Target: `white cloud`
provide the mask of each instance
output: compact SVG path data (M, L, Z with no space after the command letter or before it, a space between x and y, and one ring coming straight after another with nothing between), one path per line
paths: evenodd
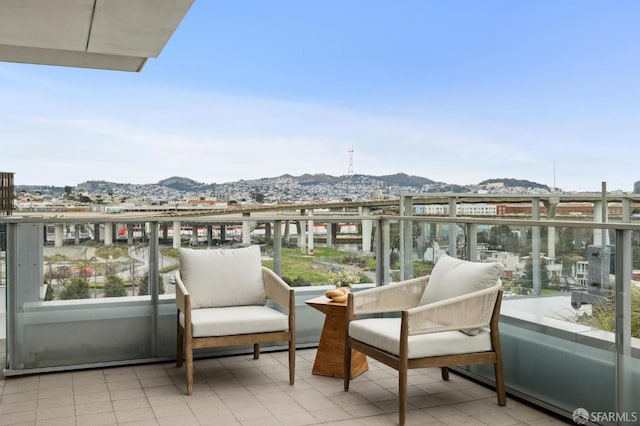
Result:
M93 87L72 89L55 83L40 82L34 87L13 87L16 77L0 83L5 101L0 108L0 124L11 145L0 160L0 169L16 171L16 183L68 185L95 179L140 183L154 182L176 174L206 183L275 176L283 174L322 173L340 175L348 173L348 148L354 146L354 172L378 175L402 172L456 184L476 183L491 177L513 177L553 185L553 163L556 159L557 184L564 189L598 190L603 175L612 180L612 186L628 190L639 177L621 171L634 170L624 137L605 146L598 141L578 138L585 135L574 129L552 128L542 131L534 126L512 125L452 115L434 114L417 109L401 116L321 104L162 89Z

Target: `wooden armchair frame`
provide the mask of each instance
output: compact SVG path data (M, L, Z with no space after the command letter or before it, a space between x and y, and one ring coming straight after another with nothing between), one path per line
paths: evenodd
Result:
M448 367L479 364L493 364L494 368L498 405L505 406L506 402L498 322L503 290L494 291L492 296L488 289L473 293L468 297L462 296L429 305L415 307L428 281L428 277L424 277L405 281L350 294L348 298L346 314L346 336L344 360L345 372L350 371L351 351L356 350L369 356L398 371L399 375L399 425L404 425L406 419L407 403L407 373L409 369L420 368L440 367L442 380L449 380ZM431 310L447 309L447 305L467 303L480 293L494 300L489 323L491 350L487 351L416 358L408 358L409 335L432 333L461 329L458 325L444 324L432 320L429 327L418 330L411 325L416 323L412 317L416 315L422 315ZM378 312L393 312L401 311L400 342L399 353L396 355L357 340L349 336L349 325L355 315ZM348 392L350 382L349 375L344 375L344 389Z
M261 343L281 342L288 341L289 367L289 383L293 386L295 379L295 349L296 345L295 332L295 299L294 290L287 285L278 275L266 267L262 267L262 276L267 300L273 300L288 310L288 330L284 331L204 337L193 337L192 330L190 295L181 277L179 269L175 274L176 282L177 328L177 366L181 367L183 363L183 356L186 364L186 382L187 394L191 396L193 389L193 349L253 344L253 359L259 359ZM181 312L184 317L184 327L181 323L180 318Z

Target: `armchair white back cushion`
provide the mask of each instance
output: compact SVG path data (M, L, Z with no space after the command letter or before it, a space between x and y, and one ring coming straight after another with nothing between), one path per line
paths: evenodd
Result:
M200 250L182 248L179 250L180 268L181 277L190 295L192 309L235 306L262 305L266 304L266 296L262 279L261 258L259 246L250 246L245 248Z
M484 263L467 261L451 257L447 255L443 255L437 261L432 271L428 282L419 304L423 305L436 302L454 297L463 295L488 288L496 284L502 273L503 269L503 265L498 262Z

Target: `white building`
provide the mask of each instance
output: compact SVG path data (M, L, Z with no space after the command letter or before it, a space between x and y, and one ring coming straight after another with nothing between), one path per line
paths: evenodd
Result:
M479 204L471 203L465 204L456 204L456 215L461 216L497 216L497 206L494 204L487 204L481 203ZM435 216L440 215L449 215L449 205L438 205L434 204L432 205L428 205L416 206L415 209L416 214L433 215Z

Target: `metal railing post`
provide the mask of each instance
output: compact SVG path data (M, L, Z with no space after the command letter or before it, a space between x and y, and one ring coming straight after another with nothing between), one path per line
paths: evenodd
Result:
M376 242L375 246L376 264L376 277L375 279L377 287L385 283L385 274L387 262L384 260L388 242L385 238L385 233L383 229L385 222L388 230L388 223L382 219L378 218L375 230L375 236Z
M400 247L401 251L400 256L400 264L401 280L409 279L413 277L413 221L404 219L400 223ZM400 216L413 216L413 206L412 197L410 196L402 195L400 203Z
M276 220L274 223L273 244L273 248L274 272L279 276L281 276L282 270L282 225L281 221ZM270 226L270 223L268 223L264 226Z
M631 337L631 275L633 266L632 259L632 230L617 230L616 231L616 251L615 292L615 338L616 346L615 383L615 405L618 413L631 413L634 409L632 405L637 404L637 400L632 400L631 381Z
M148 280L147 286L151 297L152 312L151 325L151 352L154 356L158 356L159 340L158 320L159 310L159 298L160 276L158 265L159 265L159 226L158 222L150 222L149 249Z

